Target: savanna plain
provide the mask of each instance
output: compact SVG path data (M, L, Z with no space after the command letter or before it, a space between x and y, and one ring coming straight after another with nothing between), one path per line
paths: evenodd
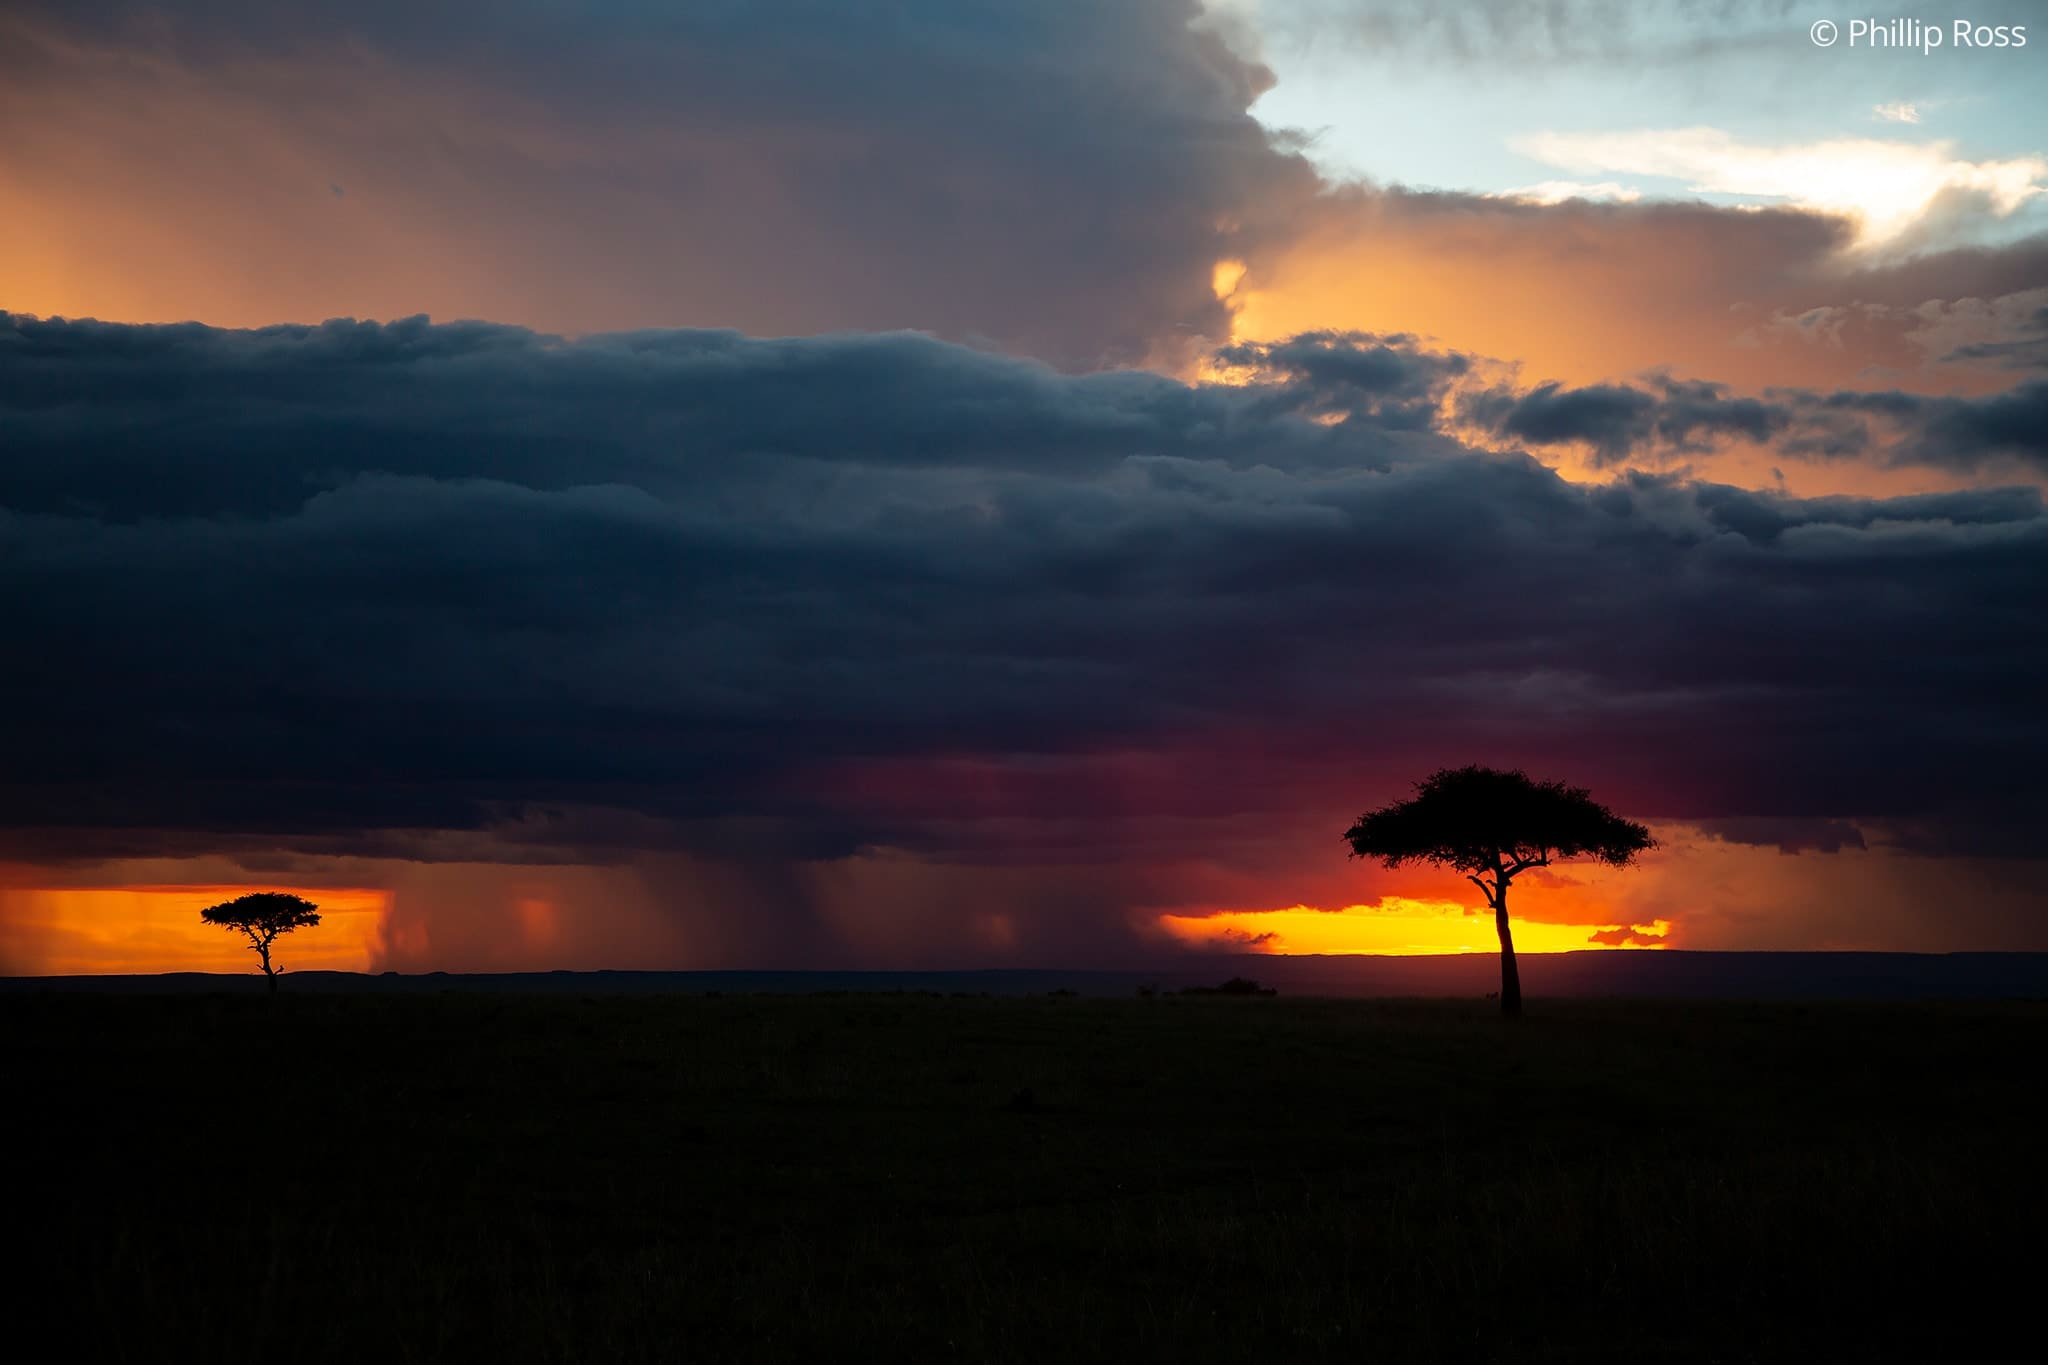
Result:
M1987 1359L2039 1301L2046 1004L1742 1004L1532 1000L1529 1018L1503 1022L1488 1003L1174 996L1121 999L893 994L598 996L447 993L293 995L20 993L0 998L0 1039L12 1139L10 1337L82 1359L251 1361L911 1360L1838 1361Z

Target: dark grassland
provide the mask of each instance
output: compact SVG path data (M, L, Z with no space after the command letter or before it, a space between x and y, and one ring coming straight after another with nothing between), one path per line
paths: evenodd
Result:
M2041 1292L2044 1006L1766 1006L1535 1001L1520 1025L1503 1024L1485 1002L937 998L912 995L606 998L290 995L0 997L10 1188L9 1340L55 1337L70 1358L148 1361L765 1359L1709 1361L1985 1358L2001 1330L2032 1315Z

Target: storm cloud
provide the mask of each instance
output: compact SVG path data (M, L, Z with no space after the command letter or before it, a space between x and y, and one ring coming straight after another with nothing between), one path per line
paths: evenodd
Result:
M20 188L0 224L0 306L45 313L256 325L339 316L492 317L571 335L649 326L732 327L756 336L909 328L1078 370L1144 365L1186 374L1215 347L1342 328L1435 336L1446 349L1528 362L1530 382L1613 383L1651 364L1736 385L1863 386L1867 371L1993 370L2011 360L2048 279L2048 245L2038 236L1996 247L1951 244L1880 262L1847 259L1854 223L1822 212L1669 202L1549 204L1332 178L1304 158L1314 134L1262 126L1250 111L1275 78L1256 56L1260 35L1373 33L1372 52L1406 61L1479 47L1528 55L1513 6L1448 19L1425 6L1269 5L1252 26L1190 0L913 0L879 9L799 0L685 6L398 4L18 0L0 9L0 176ZM1617 5L1569 6L1535 24L1552 36L1626 33Z
M802 0L654 7L622 0L572 7L371 3L29 3L0 8L0 174L37 188L0 231L0 253L30 263L13 288L56 280L109 316L265 323L342 314L496 316L573 332L646 324L738 327L755 334L917 327L1085 368L1167 357L1229 336L1227 315L1210 287L1214 262L1245 250L1317 186L1306 162L1273 143L1247 110L1272 77L1203 24L1196 1L910 0L886 8ZM0 305L56 311L17 293Z
M1768 390L1762 397L1733 395L1723 385L1658 377L1639 385L1611 384L1571 387L1549 382L1524 391L1505 385L1467 391L1454 399L1459 418L1505 439L1540 447L1584 445L1600 468L1710 452L1725 441L1740 440L1767 446L1788 457L1825 460L1866 458L1891 467L1922 466L1972 473L1988 470L2037 475L2048 468L2048 381L2027 380L2008 390L1977 397L1921 394L1902 390Z
M1843 821L1926 852L2036 852L2048 734L2032 683L2048 660L2037 612L2048 583L2048 516L2033 488L1812 501L1640 474L1581 486L1524 457L1477 453L1360 402L1331 417L1330 384L1403 372L1355 341L1242 389L1134 375L1073 376L915 336L752 341L726 333L645 333L568 341L478 324L348 324L242 333L13 320L0 334L0 533L8 560L0 608L10 646L0 815L15 850L103 857L176 853L183 841L413 857L615 857L636 849L777 863L896 848L936 863L1133 863L1201 838L1217 863L1294 829L1330 826L1443 760L1528 762L1595 785L1631 814L1781 843L1786 821Z

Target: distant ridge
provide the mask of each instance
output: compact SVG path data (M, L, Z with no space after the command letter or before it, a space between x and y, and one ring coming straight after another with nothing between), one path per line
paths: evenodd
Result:
M1026 995L1062 990L1098 997L1130 996L1146 985L1168 991L1248 976L1292 996L1383 997L1479 997L1498 987L1498 965L1491 953L1428 957L1220 955L1178 959L1155 969L990 969L922 971L629 971L384 975L315 971L288 973L285 988L304 993L406 993L456 991L587 994L880 992L923 991ZM1844 952L1757 953L1660 950L1522 954L1524 985L1532 996L1783 1000L1788 999L2048 999L2048 953L1911 954ZM170 973L155 975L0 978L0 992L190 993L263 990L262 977L251 974Z

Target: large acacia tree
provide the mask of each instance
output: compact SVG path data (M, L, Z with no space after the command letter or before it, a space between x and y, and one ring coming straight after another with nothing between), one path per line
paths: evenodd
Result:
M258 954L271 991L275 992L279 973L272 960L271 947L279 936L298 928L319 925L320 917L316 905L297 896L278 892L256 892L200 911L203 922L242 932Z
M1592 859L1621 868L1656 844L1646 827L1615 815L1583 790L1557 782L1536 782L1521 771L1469 766L1440 770L1417 784L1416 796L1364 814L1344 833L1353 857L1377 859L1390 869L1417 862L1454 868L1480 888L1494 914L1501 955L1503 1015L1513 1017L1521 1014L1521 992L1507 909L1509 884L1520 873L1558 861Z

